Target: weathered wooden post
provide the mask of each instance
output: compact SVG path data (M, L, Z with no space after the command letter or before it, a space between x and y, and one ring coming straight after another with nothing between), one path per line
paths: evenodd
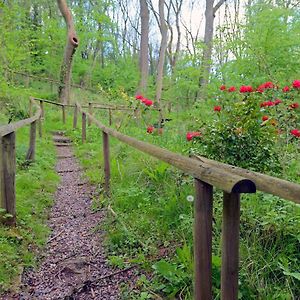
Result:
M65 105L64 104L60 107L62 107L62 118L63 124L66 124L66 116Z
M77 123L78 109L77 104L75 104L74 110L73 123L73 127L74 129L77 128Z
M104 165L104 170L105 180L104 189L106 196L110 197L110 160L109 141L109 135L105 132L103 130L103 147Z
M7 225L14 226L16 222L16 204L15 185L16 163L15 140L15 131L4 136L0 137L0 206L4 211L0 213L1 217L0 218L3 223Z
M91 116L92 114L92 104L90 101L88 104L88 111ZM88 126L91 126L92 122L91 118L89 116L88 118Z
M194 212L194 253L195 275L194 298L196 300L212 300L212 219L213 197L213 187L210 185L196 178L195 179L195 189Z
M109 126L113 125L112 124L112 112L110 108L109 109Z
M30 127L30 131L29 148L26 156L26 160L33 161L34 161L35 157L35 153L36 137L36 121L35 121L31 123Z
M85 143L86 139L86 113L82 112L82 143Z
M44 104L43 100L40 100L40 104L41 114L41 119L44 119Z
M38 125L39 137L42 138L42 123L41 116L38 121Z
M29 101L29 115L31 118L32 114L32 98L30 98Z
M240 194L234 193L229 194L224 192L223 205L223 212L222 235L222 257L221 280L221 300L238 300L238 280L239 258L239 235L240 213Z

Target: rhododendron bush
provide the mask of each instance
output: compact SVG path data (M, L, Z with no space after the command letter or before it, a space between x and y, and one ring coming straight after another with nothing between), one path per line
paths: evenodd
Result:
M278 170L281 166L281 154L286 146L292 144L299 144L300 140L300 110L299 106L300 102L300 81L296 80L290 84L292 85L279 87L279 84L268 81L256 87L249 85L245 85L238 87L222 85L216 97L212 112L213 116L203 130L202 138L199 141L204 148L205 154L217 160L220 160L235 165L260 171Z

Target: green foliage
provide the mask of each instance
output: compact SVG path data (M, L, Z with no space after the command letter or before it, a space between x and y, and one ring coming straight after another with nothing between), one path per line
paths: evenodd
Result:
M228 99L220 99L219 103L221 106L221 112L216 111L214 119L208 123L202 140L205 153L214 159L242 167L260 171L277 170L279 166L278 157L278 151L276 151L276 129L272 126L262 126L260 107L260 97L254 94L246 95L239 95L229 94Z
M48 137L41 140L37 140L37 145L36 162L24 169L24 163L28 142L29 131L27 127L19 130L17 134L17 165L16 188L16 198L17 226L14 228L10 228L0 225L0 249L1 253L0 262L0 292L10 289L18 288L19 282L15 279L23 272L24 268L31 267L36 265L36 260L37 250L44 246L49 230L45 223L47 216L47 210L53 202L53 195L58 181L58 177L53 169L55 161L55 151Z

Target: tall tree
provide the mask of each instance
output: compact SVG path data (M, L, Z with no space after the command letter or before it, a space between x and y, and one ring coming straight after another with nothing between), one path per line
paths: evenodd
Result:
M61 102L66 104L70 102L70 90L71 78L72 62L73 56L79 44L79 41L77 37L72 16L70 9L69 9L65 0L57 0L58 6L65 20L67 27L67 41L65 49L64 56L61 68L60 79L60 85L58 89L59 98Z
M207 86L209 78L211 67L212 52L213 46L214 23L215 15L217 11L222 5L226 0L220 0L215 6L214 3L215 0L206 0L205 20L205 25L204 46L202 64L201 72L200 77L199 83L201 91L200 92L200 96L204 96L206 86Z
M140 74L141 76L138 91L140 93L145 93L147 88L148 75L149 69L148 56L149 58L149 45L148 47L149 41L149 9L146 0L140 0L140 7L141 29L140 50L140 62L139 60Z
M159 27L161 34L161 41L159 55L157 68L156 87L156 98L155 96L156 104L159 108L160 107L161 97L163 84L163 80L164 66L167 47L168 34L168 30L167 25L165 20L164 9L165 1L163 0L159 0Z

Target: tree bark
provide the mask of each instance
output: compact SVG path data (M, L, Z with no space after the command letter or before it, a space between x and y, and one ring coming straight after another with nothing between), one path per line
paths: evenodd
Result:
M214 0L206 0L206 4L205 17L206 21L205 24L204 47L203 54L202 65L199 83L200 89L200 97L204 97L206 88L208 83L211 69L212 61L211 63L212 55L213 43L214 25L214 21L215 15L217 11L220 7L226 0L220 0L214 7Z
M79 44L79 41L75 29L71 12L67 5L65 0L57 0L58 6L65 20L67 27L67 41L60 73L60 84L58 90L58 95L61 103L68 104L70 103L70 90L71 78L72 62L73 56Z
M138 93L144 94L146 92L147 86L149 67L148 59L149 55L149 45L148 47L149 39L149 11L148 7L147 2L146 0L140 0L140 8L141 26L141 30L140 51L140 60L139 62L141 79L139 84Z
M167 26L165 21L164 12L164 0L159 0L159 25L161 33L161 42L157 69L156 88L156 104L159 108L160 106L161 96L162 92L163 82L163 76L165 57L167 46L167 41L168 37Z

